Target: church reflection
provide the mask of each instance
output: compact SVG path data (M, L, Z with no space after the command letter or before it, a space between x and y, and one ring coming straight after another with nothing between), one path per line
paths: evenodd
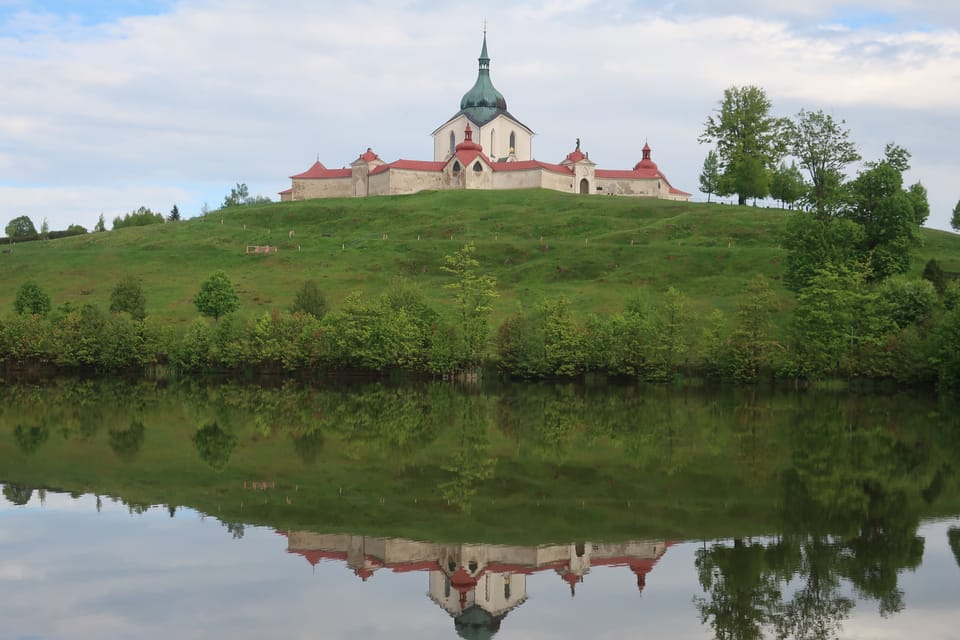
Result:
M292 531L280 533L288 539L287 553L301 555L313 566L324 560L344 562L360 580L366 581L379 571L389 571L394 573L423 572L428 574L428 597L452 617L458 634L465 638L485 638L496 633L507 614L527 601L527 576L550 571L568 585L572 597L594 566L622 567L635 575L638 592L644 591L648 575L672 543L663 541L635 541L620 543L583 543L546 545L532 547L480 544L444 544L400 539Z

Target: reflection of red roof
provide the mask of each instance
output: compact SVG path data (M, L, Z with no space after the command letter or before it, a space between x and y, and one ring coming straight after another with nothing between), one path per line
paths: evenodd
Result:
M365 582L373 575L374 571L365 567L355 569L354 574L360 577L363 582Z
M316 179L331 178L350 177L352 174L352 170L348 168L344 169L328 169L318 160L305 172L292 176L291 179Z

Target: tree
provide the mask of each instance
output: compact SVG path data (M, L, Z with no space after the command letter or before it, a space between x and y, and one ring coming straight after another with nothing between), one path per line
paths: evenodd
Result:
M6 236L12 239L23 238L32 238L37 235L37 231L33 223L28 216L20 216L13 219L6 225L5 230Z
M778 168L772 172L770 184L770 196L784 204L791 206L803 196L807 188L800 171L794 162L788 168L785 162L781 162Z
M951 219L950 223L952 228L956 231L960 231L960 201L958 201L953 210Z
M325 297L315 280L306 280L296 292L293 304L291 308L291 312L301 312L309 314L319 319L325 315L327 310L327 302Z
M226 273L222 271L217 271L201 284L200 290L194 298L194 302L199 312L203 315L217 320L221 317L234 311L239 308L239 298L232 283Z
M780 134L784 122L770 115L772 105L763 90L755 86L738 87L734 86L725 90L716 116L710 115L705 124L705 128L699 139L700 143L716 143L721 172L720 195L737 193L740 206L746 204L748 198L764 197L767 193L769 176L767 171L773 167L784 152Z
M41 226L40 234L43 238L47 237L50 231L48 221L46 217L44 217Z
M477 274L480 264L473 256L475 248L472 242L465 245L451 256L444 256L445 263L440 269L455 276L455 281L444 286L454 291L454 297L460 311L461 328L464 338L464 364L468 366L479 366L489 330L488 317L492 310L491 301L498 296L495 276Z
M700 176L700 191L707 194L708 198L706 202L710 203L711 195L718 192L720 185L720 173L718 156L714 150L710 150L706 156Z
M784 284L791 290L798 291L806 286L820 270L832 266L844 266L851 267L861 260L861 246L864 242L865 234L862 225L843 218L819 218L812 212L796 211L789 219L781 242L788 253L785 259Z
M112 227L114 229L141 226L145 226L164 222L164 218L162 214L154 212L148 208L141 206L137 210L127 214L122 217L117 217L113 220Z
M231 188L230 193L225 197L221 208L227 208L246 204L249 194L248 186L244 183L237 183L235 187Z
M851 184L851 202L843 216L863 226L865 235L861 251L869 257L872 270L872 277L879 280L896 273L904 273L909 269L912 249L922 244L920 229L929 212L925 189L919 183L903 190L903 172L909 169L910 154L903 148L891 143L885 148L885 159L867 164L867 170L861 172Z
M181 220L181 216L177 205L175 203L172 208L168 217L168 221L173 222Z
M812 113L802 109L793 121L786 125L786 136L790 153L799 160L801 167L806 170L810 179L810 187L805 199L819 216L835 213L842 201L841 192L845 169L848 165L861 159L853 142L849 141L849 130L843 129L844 121L837 122L829 115L820 110Z
M113 289L110 296L110 311L114 313L126 312L136 320L143 320L146 314L145 309L146 303L142 285L139 279L133 276L127 276L118 282Z
M96 224L94 228L94 232L102 232L106 231L105 223L105 219L103 213L101 213Z
M35 282L26 282L18 290L14 303L14 307L17 314L22 315L31 314L45 317L50 310L51 306L50 298Z

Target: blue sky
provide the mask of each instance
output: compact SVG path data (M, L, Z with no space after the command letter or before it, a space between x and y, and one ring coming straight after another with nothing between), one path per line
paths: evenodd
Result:
M534 157L553 163L563 158L578 137L601 168L633 167L646 140L671 183L700 197L697 178L708 148L696 142L705 122L728 86L754 84L765 89L780 117L820 108L846 123L865 160L876 159L891 140L913 152L913 169L906 178L926 185L933 210L928 225L945 229L960 194L955 116L960 107L960 5L902 0L786 3L763 0L644 2L621 0L489 0L481 13L472 5L401 0L338 3L247 0L40 2L0 0L0 222L24 214L58 229L75 222L91 228L101 212L109 219L144 206L167 213L174 203L187 216L218 205L236 182L247 182L252 192L273 197L318 157L329 167L346 166L369 146L385 159L432 159L431 131L453 114L475 78L483 18L488 20L493 80L514 115L535 130Z

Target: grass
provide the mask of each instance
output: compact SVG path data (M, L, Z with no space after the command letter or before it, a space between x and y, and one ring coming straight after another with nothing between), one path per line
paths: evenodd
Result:
M442 287L450 278L440 269L444 256L473 241L484 270L496 276L501 296L495 303L494 323L521 307L530 308L547 297L568 296L577 310L607 313L622 310L625 299L644 289L655 298L672 285L691 298L696 312L719 308L730 314L746 284L756 272L766 275L788 309L790 296L780 283L784 253L777 240L790 213L776 209L610 197L583 197L543 190L426 192L408 196L318 200L240 207L177 223L125 229L51 241L18 244L0 258L0 309L11 309L17 287L31 279L50 293L54 303L92 303L106 308L112 286L126 274L142 278L149 315L180 325L197 317L192 301L201 281L218 269L226 270L241 295L241 313L253 316L270 309L290 307L296 288L306 279L317 279L333 307L357 289L373 295L385 290L393 278L402 277L417 285L436 306L449 304L451 294ZM925 229L926 244L913 262L917 275L929 257L936 257L945 271L960 275L960 236ZM244 255L245 245L278 245L278 254Z

